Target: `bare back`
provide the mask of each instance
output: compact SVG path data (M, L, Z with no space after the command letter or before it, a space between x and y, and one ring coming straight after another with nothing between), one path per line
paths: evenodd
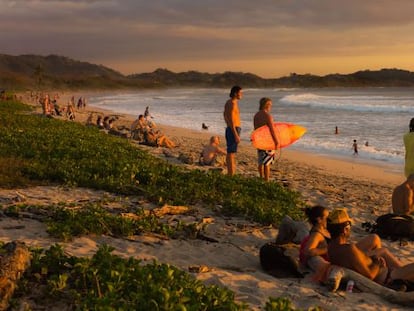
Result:
M407 181L402 184L396 187L393 192L392 197L392 206L394 214L406 215L410 214L414 212L414 190L410 182Z
M253 121L254 125L254 129L256 129L262 126L267 125L269 128L272 138L274 142L274 150L277 149L278 144L279 144L274 130L273 123L273 118L271 114L269 113L270 109L271 102L269 102L267 107L260 109L255 115Z
M357 272L371 279L375 279L379 271L377 266L375 270L371 267L373 263L371 258L363 252L354 244L338 244L334 242L331 242L328 247L328 252L330 263L347 268Z
M231 128L236 127L240 127L241 124L240 119L240 113L237 99L231 99L226 102L224 109L224 118L227 126Z
M256 129L262 126L266 125L270 128L272 127L273 119L271 115L267 112L263 110L260 110L255 114L254 119L254 129Z

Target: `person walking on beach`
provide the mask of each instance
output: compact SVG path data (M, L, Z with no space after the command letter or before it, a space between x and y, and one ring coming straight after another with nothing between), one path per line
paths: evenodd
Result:
M257 153L258 155L258 169L260 177L265 179L265 181L268 181L270 177L270 166L273 162L275 153L274 151L278 148L279 143L277 139L276 134L273 127L273 118L270 112L272 106L272 102L270 98L264 97L260 99L259 106L259 111L255 114L254 119L254 130L262 126L267 125L269 128L274 144L274 150L262 150L258 149Z
M405 175L407 178L411 175L414 174L414 119L413 117L410 121L409 126L409 132L405 134L403 138L405 149L405 165L404 172L405 170Z
M224 119L227 125L225 133L227 148L227 154L226 158L227 168L227 174L232 177L236 171L236 160L235 155L237 152L238 145L240 142L241 124L240 117L240 113L239 109L238 102L242 97L242 88L239 86L232 86L230 93L230 99L226 103L224 109Z
M358 149L357 140L353 140L353 144L352 147L354 151L353 155L355 156L358 155Z

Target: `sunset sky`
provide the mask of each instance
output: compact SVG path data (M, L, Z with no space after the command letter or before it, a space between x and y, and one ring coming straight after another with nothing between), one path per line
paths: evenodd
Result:
M0 0L0 53L13 55L30 54L48 55L55 54L110 67L125 74L150 72L158 68L166 68L175 72L193 70L212 73L228 71L250 72L266 78L275 78L293 73L325 75L331 73L349 73L367 69L396 68L414 71L414 1L410 0L198 0L55 0Z

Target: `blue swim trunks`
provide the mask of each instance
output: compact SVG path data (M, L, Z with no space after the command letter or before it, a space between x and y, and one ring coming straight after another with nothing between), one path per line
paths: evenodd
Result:
M225 135L226 139L227 147L227 153L236 153L237 151L238 144L236 143L234 135L230 127L226 127ZM241 129L240 127L236 127L236 131L240 137Z

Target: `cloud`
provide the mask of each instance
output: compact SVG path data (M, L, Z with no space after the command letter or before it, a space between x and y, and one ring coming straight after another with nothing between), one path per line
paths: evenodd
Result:
M262 59L286 59L314 57L344 57L370 55L376 51L390 50L394 45L403 50L403 43L407 43L405 52L413 52L411 35L414 1L408 0L345 0L292 0L286 1L264 0L258 1L244 0L102 0L98 1L84 0L69 1L61 0L0 0L0 28L2 32L0 39L1 53L18 54L59 54L82 60L101 63L107 62L114 63L159 63L161 68L164 63L188 64L193 67L198 62L230 62L240 64L244 62L256 63ZM390 52L396 55L395 50Z

